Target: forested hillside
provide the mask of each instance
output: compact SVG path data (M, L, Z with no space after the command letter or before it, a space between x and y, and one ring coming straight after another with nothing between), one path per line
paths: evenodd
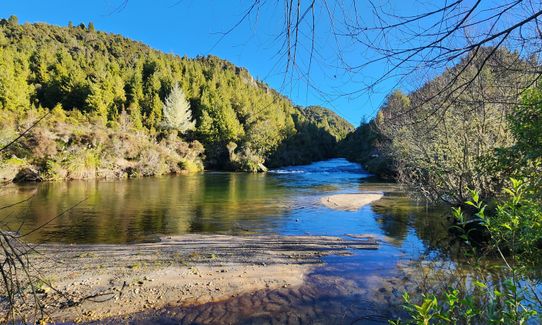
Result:
M389 95L375 118L349 135L340 145L342 155L367 165L370 171L385 175L392 175L420 195L432 200L460 204L468 200L472 190L476 190L482 198L495 198L511 177L518 177L523 174L518 171L528 165L538 166L539 153L532 150L518 158L519 152L512 154L520 138L516 131L524 127L517 124L517 116L524 116L526 111L540 111L539 104L533 104L533 94L540 94L540 85L532 82L538 63L535 59L527 60L517 53L502 49L485 48L465 55L457 65L431 80L421 87L410 93L395 91ZM462 71L460 88L444 87L457 77L457 71ZM538 113L529 113L533 121L539 119ZM512 162L512 157L523 159L522 163ZM488 53L494 53L487 59Z
M338 144L349 134L354 131L354 127L345 120L330 110L317 106L312 106L305 108L297 108L302 113L294 117L294 123L298 132L284 141L279 147L271 156L269 160L270 166L274 167L292 164L303 164L334 157L340 154L338 150Z
M379 132L377 123L373 120L366 123L363 123L352 132L347 135L338 145L338 149L340 156L344 157L351 161L360 163L370 172L383 179L387 179L392 180L396 175L393 160L388 155L389 153L383 149L382 143L385 143L385 137Z
M301 108L294 106L290 100L251 76L247 70L213 56L190 59L156 51L145 45L120 36L95 30L93 24L61 27L38 23L20 25L15 17L0 21L0 145L5 145L43 117L18 143L1 152L1 178L9 180L21 170L36 172L34 177L50 179L156 175L203 168L259 171L271 166L301 163L332 156L335 152L335 146L352 128L348 122L324 108Z

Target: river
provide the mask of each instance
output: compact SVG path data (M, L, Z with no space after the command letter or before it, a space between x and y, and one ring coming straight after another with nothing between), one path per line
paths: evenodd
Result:
M1 194L0 207L21 201L25 202L2 212L11 229L28 234L26 241L39 243L112 244L137 243L156 240L159 236L192 233L211 233L240 235L261 234L299 235L331 235L345 238L352 235L371 235L379 241L377 250L351 250L347 255L322 257L324 264L313 271L297 294L289 289L283 293L287 298L277 298L278 311L272 317L265 309L271 299L267 291L251 293L249 306L243 306L242 296L228 301L179 309L173 307L151 315L145 312L138 316L141 322L175 322L175 315L191 313L201 314L202 309L224 313L222 321L238 323L287 322L292 317L297 321L312 323L382 323L401 315L400 302L403 291L417 292L433 278L447 276L441 270L462 269L461 276L453 279L460 282L469 277L470 269L451 253L453 244L448 233L448 209L431 206L411 199L395 184L378 182L358 165L341 158L306 165L277 169L265 174L210 172L200 174L110 181L77 181L10 186ZM384 198L356 211L336 211L320 204L321 196L342 193L356 193L362 191L383 191Z

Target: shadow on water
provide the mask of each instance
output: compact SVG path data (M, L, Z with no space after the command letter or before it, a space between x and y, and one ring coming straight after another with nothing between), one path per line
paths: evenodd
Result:
M242 294L223 301L183 307L170 307L151 313L147 312L131 315L130 322L140 324L290 324L378 324L387 323L387 319L393 318L391 299L386 293L381 293L381 299L366 299L371 289L357 287L349 281L336 277L330 277L319 275L310 275L303 286L297 287L272 290L262 290L251 293ZM118 322L118 319L105 321L112 324Z

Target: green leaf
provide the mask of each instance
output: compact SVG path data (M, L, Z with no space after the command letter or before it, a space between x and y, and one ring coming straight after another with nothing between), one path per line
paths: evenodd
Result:
M475 286L479 288L486 289L487 287L487 285L479 281L475 280L474 283Z

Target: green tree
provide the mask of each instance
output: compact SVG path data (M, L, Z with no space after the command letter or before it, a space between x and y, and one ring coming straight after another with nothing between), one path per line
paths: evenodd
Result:
M10 48L0 48L0 109L19 110L28 109L30 105L30 99L32 88L28 85L27 81L30 71L29 72L28 58L19 54L18 52Z
M495 172L499 172L511 175L520 180L528 180L529 189L527 193L542 203L542 160L542 87L538 86L527 90L523 96L521 102L510 115L508 120L515 142L511 147L496 149L497 158ZM489 166L495 165L495 160L490 160Z
M441 201L452 204L463 204L470 196L469 189L474 189L484 198L495 197L506 183L507 175L487 166L484 162L493 155L495 148L510 146L514 141L507 119L519 101L516 88L528 86L528 79L523 71L527 63L516 54L506 50L498 50L480 71L471 62L477 62L481 65L491 47L476 52L470 53L455 66L408 95L394 93L387 99L376 119L376 124L385 141L381 142L388 157L392 158L398 179L420 195L435 201ZM463 86L459 95L441 91L443 85L448 83L454 78L457 70L462 70ZM435 110L434 104L447 108ZM508 69L515 65L517 69Z
M238 141L240 137L244 132L243 128L238 119L230 103L221 96L218 90L212 88L208 88L203 92L201 102L203 113L200 124L200 133L212 143L221 143L225 144L231 141Z
M19 24L19 21L17 16L13 15L12 15L7 19L9 20L7 20L10 25L15 26Z
M124 130L141 132L144 136L155 136L154 132L166 125L190 129L195 128L194 136L205 146L207 165L216 168L254 169L263 170L262 165L302 163L335 155L332 145L348 131L348 123L324 109L304 109L293 105L290 100L251 76L247 70L214 56L191 58L162 53L140 43L115 35L104 33L90 33L92 23L87 28L82 23L77 29L43 24L26 24L15 27L5 21L0 26L0 110L20 112L34 106L69 111L67 121L91 120L114 129L121 124ZM183 107L188 107L185 126L177 120L181 111L164 112L166 101L176 86L184 92ZM227 146L231 142L235 143L237 162L230 161ZM145 153L156 157L156 153L151 150ZM278 151L281 159L273 159ZM134 160L136 155L132 151L129 155ZM169 170L177 168L173 164Z

